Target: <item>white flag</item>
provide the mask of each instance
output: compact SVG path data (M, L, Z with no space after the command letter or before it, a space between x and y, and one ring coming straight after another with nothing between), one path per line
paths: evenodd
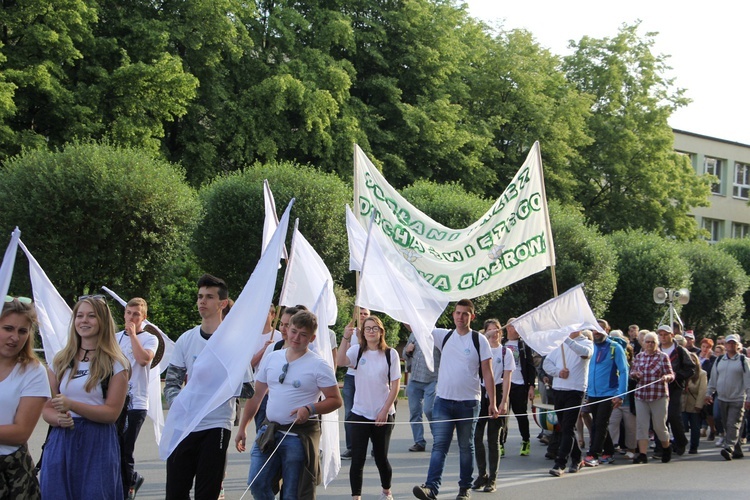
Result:
M325 488L337 476L341 467L341 460L339 450L339 428L338 411L333 411L321 416L321 439L320 443L321 453L321 471ZM328 329L326 325L329 321L327 316L328 312L328 298L329 290L328 283L325 283L312 310L318 321L318 331L315 342L318 348L318 353L332 368L334 365L332 350Z
M269 243L279 223L274 198L267 179L264 182L264 209L265 215L264 219L262 247L261 255L265 250ZM282 257L285 261L288 257L287 252L284 245Z
M55 355L66 346L72 315L72 310L60 295L36 260L20 239L19 245L28 258L31 283L44 351L47 364L51 366Z
M166 460L177 446L201 421L207 414L238 394L245 377L250 371L251 358L261 347L263 329L267 320L269 306L272 302L279 262L288 227L289 215L294 199L289 204L268 246L230 312L211 337L193 365L193 372L189 381L173 402L168 414L159 448L161 459Z
M164 423L163 407L160 375L167 367L172 353L174 349L174 342L160 329L148 320L144 320L144 323L152 325L157 331L164 341L164 353L158 365L150 369L149 375L148 396L148 407L147 414L153 422L155 438L157 445L160 441ZM127 307L127 302L112 290L105 286L101 286L103 290L124 307Z
M21 232L17 226L12 233L10 241L3 258L2 265L0 265L0 295L5 299L9 289L15 262Z
M381 231L371 224L364 253L356 305L385 313L398 321L409 324L422 351L428 353L433 352L434 342L432 334L436 322L450 301L447 295L433 287L418 273L416 269L397 252L385 239ZM430 370L434 369L432 356L426 356L425 361Z
M297 228L299 220L296 220L292 240L290 257L287 262L285 277L279 301L279 305L286 306L304 305L310 310L320 297L320 290L324 284L328 287L327 302L326 306L328 326L335 324L337 317L337 304L333 289L333 280L330 273L322 259Z
M346 206L346 223L350 258L349 271L361 271L363 257L367 239L367 232L362 226L352 211L348 204Z
M354 178L355 214L363 227L373 215L376 226L389 241L420 273L433 286L446 293L453 300L478 297L512 284L555 263L554 248L550 226L544 185L540 149L537 141L530 151L524 163L498 199L478 221L463 229L451 229L433 220L410 203L395 189L391 186L359 147L355 144L354 165Z
M548 301L511 322L525 342L535 351L541 355L546 355L561 344L570 333L586 329L601 331L596 319L583 292L583 284L579 284L559 296Z

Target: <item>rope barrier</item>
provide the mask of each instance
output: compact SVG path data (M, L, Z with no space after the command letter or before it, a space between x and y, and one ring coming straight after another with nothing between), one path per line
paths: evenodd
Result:
M263 465L259 470L255 477L249 482L247 487L240 499L241 500L243 499L257 478L269 462L284 440L294 426L296 419L284 433L282 437L266 461Z

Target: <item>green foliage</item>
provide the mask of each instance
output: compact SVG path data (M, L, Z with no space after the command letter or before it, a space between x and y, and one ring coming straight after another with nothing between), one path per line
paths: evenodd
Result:
M263 165L258 164L240 171L221 176L199 191L205 213L193 236L193 247L200 266L208 272L225 279L229 285L231 294L236 295L246 283L260 256L264 215L263 192L263 180L267 178L275 199L280 218L292 197L297 198L291 214L287 248L290 242L295 218L299 218L299 230L325 262L335 281L341 283L348 269L348 246L345 225L345 204L352 199L351 189L334 175L322 173L312 168L289 163L271 163ZM279 272L279 279L283 278L283 272Z
M668 69L665 56L652 54L655 33L647 33L641 38L638 33L639 24L622 26L615 38L593 39L586 36L573 46L577 52L565 59L564 68L570 81L576 84L580 92L593 96L592 111L587 122L588 133L595 141L580 150L581 162L572 166L577 182L574 198L583 206L587 218L598 225L604 233L623 229L637 228L667 236L688 239L695 237L697 230L694 220L687 214L691 207L708 205L709 181L697 176L686 159L673 151L673 132L667 121L673 111L689 102L683 95L685 90L673 88L673 81L665 76Z
M611 243L620 258L617 267L619 279L611 302L605 316L613 327L623 329L632 324L637 324L643 329L654 330L667 310L666 304L655 304L652 297L654 288L659 287L675 289L691 287L691 271L688 263L681 254L677 243L643 231L631 230L617 232L609 236ZM675 309L680 310L678 304Z
M586 224L583 215L577 210L553 201L549 203L550 219L556 254L556 267L555 271L559 295L579 283L584 283L584 292L594 313L600 317L607 308L613 295L617 281L617 253L606 237L602 236L596 227ZM518 316L540 305L553 297L551 269L542 272L511 285L496 306L497 315L502 315L502 321Z
M725 239L716 244L715 247L735 258L739 263L746 274L750 275L750 238L744 238L742 239ZM750 290L745 292L743 299L745 308L743 314L743 318L747 324L750 319Z
M701 336L713 336L740 332L742 314L744 310L743 295L748 289L749 280L747 275L737 260L729 254L702 241L679 246L681 254L690 267L692 280L690 302L683 307L681 316L686 327L694 329Z
M141 151L100 144L70 144L59 152L34 150L6 161L1 171L0 196L0 229L4 234L17 225L21 228L23 240L42 266L63 297L69 299L86 292L97 292L102 285L109 286L123 296L147 296L152 284L162 276L189 234L198 214L198 205L195 193L185 184L183 172L174 166Z

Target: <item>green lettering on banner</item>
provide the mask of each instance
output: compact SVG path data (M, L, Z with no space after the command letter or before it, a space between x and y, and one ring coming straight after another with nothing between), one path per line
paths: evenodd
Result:
M364 216L368 216L371 212L372 208L372 204L368 198L361 196L359 198L359 209L360 215Z
M479 285L490 278L491 274L487 269L482 266L481 266L477 269L476 273L476 277L475 286Z
M516 259L514 250L510 250L503 252L502 256L503 260L503 265L507 270L514 267L519 263Z
M545 234L543 233L534 237L527 241L532 256L535 256L539 254L546 253L547 249L546 245Z
M424 237L427 239L439 241L442 241L447 236L447 232L445 231L440 231L436 229L432 228L426 233L428 234Z
M475 256L476 255L476 251L473 246L469 244L465 246L464 250L467 257L467 258L471 258Z
M392 238L393 227L390 222L386 219L383 218L381 224L380 222L380 226L382 229L384 234L388 236L390 238ZM376 216L376 220L379 213L379 211L377 215Z
M450 278L446 275L438 275L432 283L433 287L434 287L444 292L447 292L451 290Z
M384 192L381 187L377 184L373 184L372 188L372 192L375 198L381 201L386 201Z
M531 182L531 179L529 174L529 170L530 169L526 168L519 172L518 176L520 187L520 189L523 189L527 183Z
M398 222L399 222L405 225L409 225L410 215L408 211L402 208L400 210L395 200L386 197L385 201L387 205L396 218Z
M453 233L449 236L448 241L453 241L460 237L460 233L456 232L457 233Z
M477 246L481 249L485 250L490 249L493 245L494 241L490 231L479 236L476 240Z
M464 260L463 256L459 250L453 250L455 251L447 252L443 252L442 254L446 261L451 262L461 262Z
M472 273L467 273L461 276L458 286L458 290L466 290L474 287L474 277Z
M422 243L419 239L415 238L413 238L413 240L410 248L411 248L423 254L425 253L425 249Z
M410 247L412 238L413 238L409 232L408 229L401 225L397 225L393 230L392 240L398 245L402 247L406 248Z
M435 258L438 260L443 260L442 256L439 253L434 247L430 246L428 249L429 253Z
M409 228L415 233L421 236L424 234L425 228L424 224L422 221L418 220L414 220L409 224Z

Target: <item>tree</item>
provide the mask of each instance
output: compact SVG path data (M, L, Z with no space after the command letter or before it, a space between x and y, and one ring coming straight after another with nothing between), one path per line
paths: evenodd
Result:
M199 206L194 191L184 183L184 174L179 168L142 151L103 144L80 143L69 145L59 152L32 150L6 161L1 171L3 180L0 184L0 230L9 232L16 224L22 231L23 239L63 296L69 300L83 293L97 293L103 284L126 296L147 295L153 283L161 277L186 240L198 215Z
M323 259L336 282L341 284L348 269L348 248L345 224L345 204L352 199L352 190L334 175L322 173L314 168L288 163L260 164L220 176L200 190L205 215L194 232L192 245L200 266L207 271L225 279L232 290L238 292L245 284L260 257L264 216L263 191L263 179L268 180L276 202L279 218L292 198L296 199L291 215L289 241L295 218L299 218L299 230ZM283 273L279 273L279 280L283 279Z
M673 132L666 121L673 111L689 102L684 96L684 89L674 88L674 81L664 76L669 69L666 56L652 54L655 33L646 33L644 37L639 37L638 24L623 25L615 38L594 39L586 36L572 46L576 53L565 58L563 66L569 79L580 91L593 96L592 112L587 122L588 134L595 140L580 151L581 161L571 165L577 181L574 197L584 209L587 219L595 223L606 233L622 229L636 228L682 239L694 238L697 233L695 222L687 213L694 206L708 206L709 180L696 176L687 158L673 151Z
M666 308L665 304L656 304L652 297L653 290L657 287L676 289L683 288L690 288L691 282L690 267L681 254L677 243L652 233L647 233L641 230L627 230L614 233L608 237L619 258L617 268L618 282L605 317L610 323L624 328L631 324L637 324L643 329L653 330L657 327L660 319L665 317ZM677 305L678 314L681 308Z
M727 238L719 242L714 246L718 249L734 257L739 263L746 274L750 275L750 238L734 239ZM750 291L746 291L743 296L744 308L743 318L746 322L750 320Z
M699 242L681 244L680 249L681 254L690 267L692 280L690 300L682 309L682 319L686 327L692 327L700 336L714 336L720 333L739 333L744 310L743 295L748 289L749 279L738 261L731 255L705 242Z

